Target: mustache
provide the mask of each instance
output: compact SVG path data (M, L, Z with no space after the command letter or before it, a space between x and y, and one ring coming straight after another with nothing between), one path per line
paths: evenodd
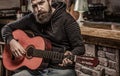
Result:
M49 12L43 11L38 11L38 15L44 14Z

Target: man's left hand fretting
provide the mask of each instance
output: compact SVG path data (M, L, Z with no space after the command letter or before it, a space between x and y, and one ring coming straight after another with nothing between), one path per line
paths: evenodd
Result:
M64 58L61 65L60 63L59 66L66 66L70 64L74 64L73 63L70 59L66 58ZM66 55L71 55L73 54L69 51L67 51L63 54Z

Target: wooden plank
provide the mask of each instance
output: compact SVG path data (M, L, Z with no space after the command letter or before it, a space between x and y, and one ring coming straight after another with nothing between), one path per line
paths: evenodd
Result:
M111 30L115 28L118 30L120 30L120 23L110 22L96 22L88 21L84 21L83 25L89 27L103 29L107 29Z
M0 24L7 24L7 23L15 21L14 19L0 19Z
M93 28L82 26L81 29L81 33L83 36L84 42L87 43L91 44L100 45L108 47L119 48L120 50L120 31L113 30L109 30L103 29Z
M118 40L119 42L120 38L120 31L115 30L111 30L103 29L93 28L82 26L81 29L81 34L89 36L91 36L103 38L111 39Z
M0 41L0 45L4 45L5 43Z
M116 40L109 39L105 38L95 37L94 36L82 35L85 43L97 45L108 47L120 49L120 41Z
M20 7L20 0L0 0L0 9L12 8L19 7Z
M84 21L83 25L88 27L97 28L107 29L111 29L111 24L113 23L109 22L96 22L88 21Z

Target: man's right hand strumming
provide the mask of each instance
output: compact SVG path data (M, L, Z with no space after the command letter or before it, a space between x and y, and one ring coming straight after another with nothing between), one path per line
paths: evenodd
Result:
M10 49L12 53L15 57L23 57L23 55L27 52L25 50L19 42L14 39L12 39L9 44L10 45Z

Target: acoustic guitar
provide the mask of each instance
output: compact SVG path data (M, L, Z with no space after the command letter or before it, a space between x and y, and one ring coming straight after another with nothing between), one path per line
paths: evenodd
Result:
M97 58L93 57L81 56L71 55L65 56L64 53L60 53L51 51L47 51L50 50L51 46L50 41L46 39L39 36L34 37L30 37L23 31L18 29L18 30L13 31L13 33L12 33L14 37L23 47L26 51L26 55L25 55L21 58L14 57L11 52L9 46L10 45L5 45L5 47L3 53L3 63L6 69L13 71L21 67L25 66L32 70L34 70L41 66L42 63L44 58L55 60L59 60L61 61L66 57L73 61L73 62L77 62L82 64L95 67L99 62Z

